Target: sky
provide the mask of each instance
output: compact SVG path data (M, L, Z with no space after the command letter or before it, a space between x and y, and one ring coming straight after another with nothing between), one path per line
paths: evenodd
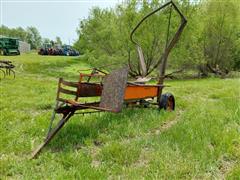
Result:
M29 26L33 26L37 28L43 38L47 38L55 40L56 36L60 37L64 43L68 44L72 44L78 37L76 31L80 21L81 20L88 17L89 12L92 7L97 6L101 8L108 8L113 7L121 1L119 0L59 0L0 0L0 23L11 28L21 27L25 28Z

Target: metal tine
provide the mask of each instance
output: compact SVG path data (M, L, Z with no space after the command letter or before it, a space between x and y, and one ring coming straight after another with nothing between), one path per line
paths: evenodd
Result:
M6 76L5 71L1 69L0 69L3 73L3 78L7 77Z

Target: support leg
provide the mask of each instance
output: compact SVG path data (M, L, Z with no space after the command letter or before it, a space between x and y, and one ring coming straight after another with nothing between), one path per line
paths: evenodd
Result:
M64 104L60 104L59 101L56 100L56 102L54 110L53 110L51 118L50 123L48 130L47 136L46 139L48 137L52 129L53 122L55 118L56 113L55 110L56 109Z
M52 130L51 131L43 143L39 145L39 147L34 151L33 152L31 158L32 159L36 157L37 157L37 156L41 151L51 140L56 134L64 125L70 118L74 113L74 111L72 111L70 112L62 118L54 129Z

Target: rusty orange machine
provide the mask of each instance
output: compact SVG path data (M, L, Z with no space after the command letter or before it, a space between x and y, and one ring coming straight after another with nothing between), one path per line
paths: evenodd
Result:
M160 109L170 110L170 111L175 109L175 101L174 96L170 93L162 94L163 85L168 55L177 42L187 22L185 18L174 3L171 1L146 15L137 25L133 30L130 36L130 38L136 46L139 57L139 65L141 69L143 77L146 76L146 67L141 47L133 38L133 34L143 21L153 14L168 6L175 10L181 18L181 22L176 32L171 40L167 44L164 52L160 59L159 72L159 78L157 84L147 84L143 81L128 81L129 71L131 68L130 64L124 66L114 71L109 74L102 70L93 67L91 74L86 74L80 73L78 82L73 82L67 81L61 78L59 80L55 108L52 115L48 132L44 141L32 154L33 158L37 156L44 146L46 146L57 133L74 114L86 114L98 112L112 112L117 113L121 111L123 107L134 106L138 106L147 107L151 105L156 105ZM61 114L62 118L56 124L53 129L53 122L55 118L55 114ZM95 81L97 77L98 81Z

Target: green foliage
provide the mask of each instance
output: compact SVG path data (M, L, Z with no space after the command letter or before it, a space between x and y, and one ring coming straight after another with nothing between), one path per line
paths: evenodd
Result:
M32 49L36 49L40 47L41 43L41 37L39 31L34 27L27 27L27 34L26 38L28 43L30 44Z
M1 26L0 27L0 35L4 35L4 36L17 38L21 40L29 43L31 47L31 49L35 49L39 48L42 44L48 44L50 43L54 45L55 44L63 45L62 44L61 38L57 36L55 40L56 41L51 40L47 38L42 38L37 28L33 27L27 27L26 29L20 28L22 27L13 28L9 28L3 25Z
M55 44L62 45L62 43L61 38L57 36L55 42L57 43Z
M236 52L234 51L239 51L239 47L237 47L237 42L239 37L237 36L240 31L239 20L239 1L232 0L230 1L216 1L212 0L205 3L206 7L203 13L207 15L204 21L203 39L204 49L204 56L207 62L208 63L213 66L219 65L220 68L233 69L236 59Z
M104 113L81 116L75 115L56 136L53 140L43 151L37 159L29 160L31 151L39 145L45 138L55 100L58 78L61 77L77 81L79 77L78 70L90 67L83 58L54 56L41 56L29 53L24 55L7 57L16 65L16 79L7 78L0 80L0 179L138 179L238 179L240 175L239 167L240 159L240 139L239 130L240 126L239 91L240 79L211 79L172 81L165 82L171 86L164 88L164 92L172 92L176 98L176 111L172 112L159 111L155 108L126 108L120 113Z
M38 30L34 27L27 27L25 31L22 27L13 28L9 28L3 25L1 26L0 27L0 35L6 36L8 37L12 37L20 39L22 41L28 42L31 46L32 49L36 49L40 47L42 39Z
M20 27L14 28L11 29L3 25L1 26L0 27L0 35L3 35L9 37L13 37L18 38L23 41L26 41L27 31Z
M234 64L234 68L235 70L239 70L240 68L240 57L239 59L240 55L240 33L238 33L237 38L237 40L236 40L233 48L232 51L233 60Z
M144 5L140 7L138 1L131 1L130 3L117 6L116 9L104 9L94 8L91 12L89 18L80 22L79 32L79 41L75 45L78 49L84 53L86 53L89 58L89 62L96 65L100 65L103 61L107 63L127 63L128 59L130 58L136 70L137 68L138 59L136 54L136 50L132 43L130 42L129 38L131 30L135 27L137 23L142 17L145 14L156 7L156 3L152 3L144 2ZM159 32L166 31L166 23L161 26L157 25L162 21L167 22L167 18L168 16L167 12L163 12L167 14L162 17L158 14L153 17L144 24L142 26L140 30L136 32L135 38L142 46L144 52L148 67L146 68L151 68L158 60L165 44L166 35ZM155 46L157 45L161 47Z
M240 16L240 4L238 0L224 1L219 1L210 0L206 1L198 1L194 2L188 1L174 1L186 17L188 21L188 23L177 46L172 51L169 58L169 67L176 69L182 68L195 69L207 64L213 67L219 66L219 68L228 70L239 69L239 62L240 56L239 51L239 37L240 27L239 22ZM129 36L132 30L140 19L149 12L163 4L162 1L128 1L118 5L114 8L108 9L93 8L88 18L81 21L78 29L79 39L74 45L81 53L85 53L90 63L95 66L100 66L103 64L121 63L119 64L127 63L130 58L135 69L138 69L138 59L135 48L131 42ZM169 12L169 8L150 18L141 26L134 37L141 45L144 53L144 57L148 68L153 67L159 58L164 49L167 37L167 31ZM174 12L171 19L170 34L169 38L171 38L176 29L179 24L179 18Z
M43 38L42 41L43 44L50 44L50 42L51 42L49 38Z

